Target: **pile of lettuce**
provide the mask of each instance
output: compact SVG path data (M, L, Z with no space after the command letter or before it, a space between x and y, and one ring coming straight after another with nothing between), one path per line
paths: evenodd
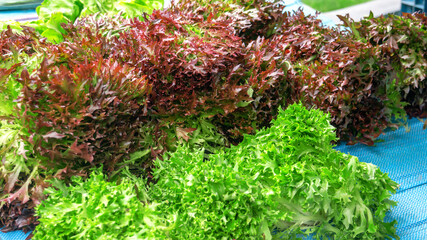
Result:
M108 208L104 196L109 195L108 203L118 201L116 217L126 223L128 218L137 219L142 232L135 233L135 228L125 228L122 236L146 238L205 238L268 239L275 230L291 237L313 234L318 238L381 239L395 236L394 223L383 223L384 213L395 204L388 199L398 186L373 165L358 162L356 158L334 151L331 144L341 140L350 144L359 143L374 145L377 137L387 128L396 128L404 124L407 116L427 117L426 64L426 16L421 14L406 16L368 17L358 23L342 16L346 29L324 27L316 16L307 16L301 11L286 13L281 0L177 1L170 8L160 10L163 1L121 0L46 1L37 9L39 20L27 23L0 22L0 209L0 226L4 232L20 229L31 232L41 222L35 236L43 239L52 231L66 238L79 236L85 227L76 222L86 222L90 238L121 238L105 229L114 229L115 219L106 217L115 208ZM93 199L93 205L79 209L81 198ZM136 214L140 210L149 217ZM129 207L140 209L131 213ZM64 220L65 225L53 225Z
M85 236L98 236L112 234L110 230L120 228L123 233L119 239L126 239L133 234L156 234L157 239L277 239L284 237L288 239L311 235L316 239L387 239L398 238L394 229L395 221L387 223L383 221L387 211L396 204L388 198L397 190L397 184L372 164L361 162L355 157L334 150L331 141L336 139L334 129L329 123L330 117L318 110L308 110L300 104L295 104L279 112L278 118L274 120L271 127L259 131L254 135L246 135L240 144L213 154L206 160L203 151L193 150L185 145L179 146L176 151L155 162L154 178L156 182L145 189L145 181L131 176L134 185L126 181L115 184L105 182L102 176L94 174L86 182L76 179L70 188L60 185L46 190L51 196L37 208L41 223L36 229L35 239L51 239L51 234L69 239ZM134 229L135 224L142 226ZM138 197L141 202L135 202Z
M43 217L38 220L41 222L32 239L42 239L46 240L51 239L128 239L145 239L150 240L163 239L167 239L169 230L174 227L173 223L176 219L174 215L170 215L170 218L164 218L159 215L160 208L157 204L142 202L139 197L143 198L143 193L146 193L144 185L140 186L140 192L133 181L125 178L118 182L107 181L102 173L102 169L98 168L91 173L89 178L85 181L80 177L72 177L72 185L68 187L59 181L51 182L55 188L50 188L45 191L50 195L38 208L37 214ZM144 181L139 179L140 182Z

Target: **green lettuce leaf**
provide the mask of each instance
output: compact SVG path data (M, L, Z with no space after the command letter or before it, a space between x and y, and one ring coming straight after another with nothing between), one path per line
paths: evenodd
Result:
M45 37L50 41L56 43L62 42L63 40L62 34L66 33L62 27L61 24L69 22L74 22L77 18L94 14L106 14L112 16L122 13L124 17L129 18L139 17L144 13L150 13L155 9L160 9L163 5L163 0L84 0L45 0L36 10L39 17L39 21L34 21L29 24L35 28Z

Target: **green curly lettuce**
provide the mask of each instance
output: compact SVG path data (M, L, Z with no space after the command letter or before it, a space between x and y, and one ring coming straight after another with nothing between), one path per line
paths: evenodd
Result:
M120 182L108 182L102 173L102 169L98 168L93 171L88 179L85 181L80 177L72 177L72 184L68 186L58 180L52 181L53 187L48 188L46 192L50 196L36 208L36 213L40 218L40 225L36 228L33 240L68 239L146 239L151 240L162 239L166 239L169 231L173 226L173 215L168 218L159 217L159 211L155 203L148 204L140 201L138 197L137 184L125 178ZM139 191L145 191L142 187Z
M280 238L291 239L311 235L316 239L389 239L396 236L395 222L387 223L383 221L386 212L397 203L388 199L396 190L397 184L372 164L360 162L357 158L334 150L331 141L336 139L334 129L329 123L330 117L318 110L307 110L300 104L291 106L285 111L281 110L277 119L272 122L272 127L258 131L254 136L246 135L242 143L229 149L211 155L208 162L203 157L203 151L192 151L186 146L179 147L176 152L165 156L163 161L157 160L155 164L154 177L157 183L151 187L149 194L153 201L160 202L165 214L178 213L177 227L170 232L173 239L267 239ZM275 229L281 230L275 235L271 234Z

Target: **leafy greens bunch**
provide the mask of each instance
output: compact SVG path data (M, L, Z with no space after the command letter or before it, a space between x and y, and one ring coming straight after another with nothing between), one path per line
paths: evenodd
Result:
M279 105L284 103L287 97L288 87L284 74L290 64L280 58L282 49L276 47L279 43L275 40L261 38L245 46L240 37L234 35L233 27L229 21L221 18L206 20L197 15L166 10L164 11L155 11L143 21L136 19L131 21L123 20L123 24L115 25L118 19L111 20L98 18L82 18L73 25L64 25L68 33L65 37L65 43L55 46L49 58L61 62L93 60L95 56L112 58L120 62L134 66L136 76L146 76L152 87L143 113L156 118L176 123L193 128L191 124L186 123L181 118L195 118L212 119L228 139L234 142L241 141L241 133L250 133L261 126L267 125L276 113ZM113 37L112 31L118 34Z
M137 78L132 73L133 69L116 62L102 59L86 64L69 64L68 68L63 65L50 65L46 58L37 72L31 76L25 70L19 79L24 85L21 101L27 110L22 116L25 121L25 127L30 130L30 135L26 139L33 144L35 153L47 158L45 165L57 169L82 165L82 161L95 164L106 163L106 168L114 169L114 164L118 162L121 155L129 153L138 141L137 132L139 125L145 120L137 114L144 106L146 95L150 88L144 77Z
M340 239L391 239L397 237L394 226L395 222L387 223L383 222L384 214L396 203L388 199L396 190L397 184L372 164L359 162L357 158L334 150L330 142L336 139L334 129L329 123L330 117L319 110L308 110L300 104L293 104L284 111L280 110L277 119L273 121L271 127L260 130L254 135L246 135L240 144L210 156L209 161L205 161L202 152L189 150L187 146L181 146L174 152L155 162L154 176L157 183L148 190L152 200L161 203L165 216L177 212L176 227L170 233L171 239L270 239L282 236L289 238L312 234L317 239L328 237ZM272 237L271 232L274 228L278 228L283 232Z
M337 128L337 134L340 139L352 144L359 142L369 145L373 145L376 138L387 128L396 128L405 120L406 116L404 109L405 104L400 97L397 75L399 74L393 66L391 59L392 54L385 54L381 47L373 45L369 42L356 40L351 35L336 28L332 29L323 27L320 20L316 19L312 16L305 17L303 12L299 11L289 17L285 23L281 34L282 46L286 47L283 58L287 59L292 65L287 76L291 81L293 93L289 95L292 103L300 101L307 107L315 107L331 114L331 124ZM404 120L399 123L393 119Z
M61 181L53 181L53 186L45 190L50 195L42 204L37 207L37 215L41 216L39 224L32 239L38 240L63 239L148 239L152 240L161 239L166 239L169 231L173 227L174 215L164 218L160 216L160 210L156 204L142 202L139 197L143 198L145 191L145 185L138 189L134 183L128 179L124 179L118 183L105 181L105 177L102 173L102 169L98 168L93 171L85 182L81 177L73 177L71 186L66 187Z
M40 61L40 54L35 50L33 46L38 44L39 41L37 33L32 29L24 26L19 34L15 32L10 28L0 33L0 158L3 162L0 166L0 227L6 226L1 231L9 231L19 229L26 231L35 228L34 206L41 201L43 195L42 193L44 184L40 179L41 170L38 166L38 158L30 154L33 146L27 141L23 140L23 137L28 135L28 131L23 125L23 121L18 116L25 110L20 108L17 98L21 95L22 85L17 80L20 73L26 68L28 72L32 72L39 67Z
M148 111L158 116L186 116L206 114L213 116L215 125L219 126L230 140L241 138L242 133L249 133L263 125L267 125L277 111L279 104L283 104L285 100L288 86L284 73L287 69L289 63L281 59L281 49L276 47L278 42L270 39L260 38L246 45L240 37L236 36L232 24L225 18L213 18L205 19L198 15L187 13L179 13L169 10L165 11L156 11L144 21L135 20L130 23L131 30L122 33L119 38L112 39L112 56L135 67L141 74L148 73L147 78L154 85L148 101Z
M236 35L241 37L246 44L260 37L268 38L279 32L287 16L284 12L285 5L279 0L268 1L262 0L231 0L223 1L201 0L192 1L190 0L181 0L183 1L173 2L171 8L174 11L196 14L203 17L205 20L209 18L222 18L232 22Z
M375 18L372 14L358 22L341 16L345 26L349 27L349 34L356 39L362 39L381 49L381 56L388 59L396 73L396 82L399 87L395 90L400 92L402 101L405 102L405 109L408 115L415 117L423 117L427 116L427 79L427 18L425 14L418 14L408 15L404 17L394 15L377 17Z

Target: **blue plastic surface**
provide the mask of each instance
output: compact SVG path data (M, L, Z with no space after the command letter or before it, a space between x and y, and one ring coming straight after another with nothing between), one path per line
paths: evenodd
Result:
M392 200L398 201L398 205L386 216L386 221L397 220L397 232L401 240L423 240L427 239L427 130L423 130L423 123L419 120L415 118L408 121L409 132L403 127L395 131L389 132L379 137L384 142L379 142L373 147L366 146L359 144L353 146L341 145L337 146L336 149L349 154L356 156L362 161L371 163L377 165L382 172L387 172L392 179L400 184L400 187L396 194L392 196Z
M29 231L26 235L23 231L16 231L5 233L4 233L0 231L0 240L25 240L30 233Z

